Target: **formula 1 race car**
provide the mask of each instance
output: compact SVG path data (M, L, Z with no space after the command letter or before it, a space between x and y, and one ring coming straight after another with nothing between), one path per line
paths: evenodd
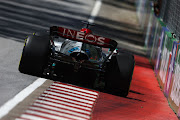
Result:
M56 80L89 88L98 90L112 94L122 96L127 96L129 91L130 85L132 78L134 67L134 56L125 52L117 50L117 42L108 38L103 37L92 34L92 31L87 27L92 24L86 23L86 28L83 28L79 31L74 30L66 28L56 26L50 27L50 31L46 32L35 33L29 36L25 40L25 44L23 50L22 55L19 66L19 71L23 73L47 78Z

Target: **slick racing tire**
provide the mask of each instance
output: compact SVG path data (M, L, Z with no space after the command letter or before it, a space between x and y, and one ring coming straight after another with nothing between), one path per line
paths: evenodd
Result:
M41 76L43 73L44 69L47 64L48 60L49 50L50 43L49 36L47 35L42 35L44 36L34 34L34 35L29 36L25 41L25 43L22 54L19 66L19 71L23 73L28 74L39 76Z
M134 56L129 54L122 53L118 53L117 55L111 57L109 64L108 63L105 77L105 91L111 94L118 95L124 97L126 97L128 95L132 78L134 67L135 62L134 60Z

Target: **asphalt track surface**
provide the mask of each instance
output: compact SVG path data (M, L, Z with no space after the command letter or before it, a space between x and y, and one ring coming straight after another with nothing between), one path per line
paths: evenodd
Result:
M0 102L0 106L12 98L25 88L35 81L37 77L32 76L19 73L18 68L19 61L24 43L24 38L28 35L34 32L39 31L46 31L51 26L56 25L78 30L83 26L81 22L83 20L87 21L89 18L92 10L94 6L95 0L85 0L87 1L79 0L35 0L37 1L29 0L5 0L0 2L0 62L0 93L1 97ZM130 53L134 53L138 55L145 56L144 43L137 21L135 9L134 5L134 0L103 0L103 4L99 13L94 22L95 22L96 26L92 27L93 33L116 40L120 44L117 46L126 50ZM125 109L123 111L127 110L127 114L124 118L128 119L128 112L134 112L136 111L131 107L138 107L130 103L138 104L136 102L140 102L141 109L143 107L141 103L145 104L144 100L136 97L141 94L135 86L134 89L131 89L129 98L122 98L114 96L110 96L110 98L108 98L107 94L102 93L100 100L105 98L110 101L113 99L121 99L123 101L130 101L120 105L124 106L128 106L133 105L129 107L133 111L128 111L128 107ZM106 107L101 104L96 104L100 107L94 109L94 113L93 119L99 119L108 117L102 115ZM45 85L42 86L31 95L27 98L35 98L50 85L54 81L47 81ZM166 105L164 114L168 114L167 119L175 118L172 111L168 106L164 97L162 103ZM151 114L155 114L155 113L147 110L154 110L152 109L144 109ZM109 105L106 103L112 103L105 100L104 105ZM140 66L149 67L145 64L140 64ZM30 104L30 100L26 99L26 102ZM147 115L146 112L142 112L143 115ZM163 97L162 93L157 93L159 94ZM109 114L110 117L115 114ZM115 102L114 104L118 104L119 100L117 103ZM156 103L151 105L157 105ZM133 120L133 114L131 118ZM144 119L148 119L146 116ZM155 119L155 117L149 119ZM142 91L142 95L144 94Z

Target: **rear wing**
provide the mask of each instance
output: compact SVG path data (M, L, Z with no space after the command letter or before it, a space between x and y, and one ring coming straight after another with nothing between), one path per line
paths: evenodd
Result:
M68 39L76 41L85 43L90 44L101 47L110 48L112 49L110 50L112 50L116 49L117 45L117 42L115 40L111 40L111 39L95 35L91 34L89 34L82 32L66 28L54 26L52 27L50 27L50 35L52 36L56 36L54 35L58 36Z

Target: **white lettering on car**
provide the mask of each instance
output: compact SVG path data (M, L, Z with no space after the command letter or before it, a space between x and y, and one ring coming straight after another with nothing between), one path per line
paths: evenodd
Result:
M59 27L59 31L60 33L59 35L66 38L79 41L83 42L83 41L87 43L94 44L98 45L103 46L106 41L107 41L108 44L109 40L108 38L103 38L105 37L98 36L91 34L87 34L83 32L78 31L64 28L63 27Z
M93 35L92 34L88 34L85 36L85 40L86 40L91 43L96 41L97 38Z
M81 40L83 40L85 33L81 32L77 32L76 37L76 39Z
M64 27L63 32L63 36L65 36L66 32L65 34L66 30Z
M68 28L67 35L67 36L71 36L73 39L75 37L76 31L70 30Z
M105 38L103 37L99 37L98 40L99 44L98 42L99 45L103 45L104 43Z

